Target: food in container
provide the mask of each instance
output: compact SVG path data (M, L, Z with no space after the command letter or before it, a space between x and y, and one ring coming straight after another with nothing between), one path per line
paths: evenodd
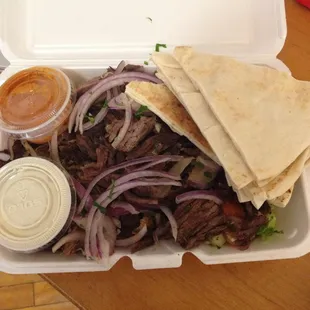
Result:
M26 253L34 253L48 248L65 234L70 226L75 209L75 189L70 184L71 181L66 176L58 167L48 160L36 157L26 157L12 161L0 169L0 245L15 252Z
M24 156L26 151L34 156L49 156L63 167L73 178L75 187L80 200L73 222L68 233L51 247L53 252L62 251L66 255L76 254L82 250L86 257L105 262L117 248L129 247L133 253L153 245L164 239L172 239L186 250L192 249L207 242L217 246L227 243L241 250L247 249L255 237L276 234L274 213L267 204L259 212L249 203L243 205L239 203L237 197L227 184L224 172L218 164L219 160L184 107L162 81L139 66L126 65L122 61L116 69L110 68L97 78L88 81L78 88L78 100L70 116L68 130L60 135L54 134L49 145L32 146L23 144L15 143L11 155ZM268 227L271 215L273 219L272 227Z
M72 84L69 78L61 70L48 67L39 66L29 68L21 71L15 74L6 81L0 88L0 129L5 132L9 133L12 137L19 139L26 139L35 143L43 143L49 141L55 129L59 131L64 130L66 122L70 114L74 100L74 92Z
M272 207L267 202L283 207L288 203L295 181L299 177L308 158L307 149L282 175L260 180L254 185L252 173L237 151L234 140L222 129L215 139L205 133L213 127L221 129L221 125L211 110L204 89L200 92L196 85L197 81L183 67L183 59L177 61L179 51L192 51L185 47L176 49L175 56L157 52L152 57L158 67L157 78L140 66L127 65L122 61L116 69L110 68L101 75L86 82L78 88L78 99L69 117L68 130L59 135L55 132L49 144L36 145L15 141L12 150L12 157L29 155L50 157L67 171L73 179L79 199L79 205L68 233L57 241L51 249L54 253L60 250L68 256L82 251L86 257L105 262L118 248L129 247L133 253L154 245L163 240L170 239L185 249L190 250L207 243L217 247L232 246L240 250L247 250L256 238L266 239L274 234L282 234L276 227L276 218ZM257 72L269 70L276 76L285 76L270 68L256 67L222 57L219 66L225 68L225 61L232 61L242 67L254 67ZM250 189L261 186L261 190L273 183L279 184L272 197L269 191L265 196ZM250 183L242 182L242 171L241 166L249 171ZM203 63L199 62L200 74L205 74ZM240 165L233 166L234 158L239 158ZM233 69L225 74L227 80ZM221 86L220 90L225 91L225 87ZM286 79L293 79L286 74ZM194 65L190 61L184 63Z

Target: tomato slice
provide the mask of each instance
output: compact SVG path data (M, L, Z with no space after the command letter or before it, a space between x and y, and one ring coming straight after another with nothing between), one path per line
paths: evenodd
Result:
M298 2L304 6L308 8L310 8L310 0L297 0L297 2Z
M245 212L241 204L240 204L236 202L224 202L224 204L222 206L223 211L224 215L229 216L233 216L241 218L245 218Z

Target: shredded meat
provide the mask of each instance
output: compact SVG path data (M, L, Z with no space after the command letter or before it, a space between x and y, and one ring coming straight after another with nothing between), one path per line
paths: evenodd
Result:
M77 145L81 152L89 156L92 160L96 160L97 156L92 142L88 136L86 136L78 134L76 137L76 141Z
M158 201L157 199L149 198L143 198L136 195L129 191L126 191L124 194L126 201L132 204L136 207L141 208L149 208L153 206L158 206Z
M123 127L124 121L123 119L118 120L114 115L110 115L106 126L105 127L106 133L106 137L107 137L109 142L112 143L118 134L121 128Z
M141 197L149 197L153 199L161 199L166 197L170 194L171 188L171 186L140 186L142 187L137 187L133 189L133 192L137 195Z
M118 146L117 149L123 152L129 152L133 150L139 143L141 141L152 131L154 126L155 126L156 118L154 117L146 117L142 116L139 120L134 120L131 124L125 136L121 142Z
M172 145L176 144L179 138L180 137L176 134L172 133L161 133L163 134L158 134L150 137L145 140L141 145L137 146L134 150L128 153L127 158L128 159L138 158L139 157L151 155L157 155L162 153Z
M96 152L97 162L93 162L85 165L81 167L81 172L78 173L79 179L84 183L86 182L84 181L89 182L95 177L101 173L107 165L107 163L109 155L109 150L108 150L103 146L101 146L96 149Z
M134 253L144 249L155 244L154 239L154 238L150 236L146 236L138 242L134 244L131 248L131 253Z
M16 140L14 143L13 148L14 159L16 159L21 158L25 156L26 152L20 140Z
M209 236L207 233L216 227L225 224L225 218L223 214L221 214L221 209L218 205L213 202L205 200L194 200L192 201L187 201L179 205L176 210L174 214L176 220L178 225L178 234L177 241L180 245L186 249L190 249L194 247L207 240Z

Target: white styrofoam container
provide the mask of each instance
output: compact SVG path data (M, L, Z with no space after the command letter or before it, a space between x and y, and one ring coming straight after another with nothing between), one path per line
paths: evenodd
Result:
M115 0L111 1L105 0L1 0L0 5L0 35L1 49L5 57L10 61L10 66L0 75L0 85L11 75L24 68L34 65L47 65L63 68L74 81L78 82L96 75L108 66L115 66L123 59L131 63L142 64L153 50L156 43L166 43L170 51L175 45L191 45L209 52L228 55L254 63L266 64L281 70L288 70L286 66L275 57L283 47L286 35L284 0L155 0ZM279 228L284 230L284 235L279 235L266 242L257 239L247 251L242 252L227 246L219 250L205 244L191 251L196 256L205 264L213 264L290 258L302 256L310 251L310 228L309 173L304 173L296 185L290 204L284 209L276 210ZM31 255L16 254L0 247L0 270L10 273L40 273L109 270L122 256L128 256L132 259L133 267L137 269L149 269L179 267L182 263L182 257L185 251L172 242L165 242L132 255L126 250L119 250L111 257L108 266L100 265L93 261L87 261L83 256L66 257L45 252Z

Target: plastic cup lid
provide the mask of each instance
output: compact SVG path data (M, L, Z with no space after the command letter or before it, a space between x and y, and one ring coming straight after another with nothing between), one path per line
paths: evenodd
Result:
M68 218L71 207L71 193L69 184L67 178L57 166L45 159L33 157L28 157L15 160L9 163L0 169L0 244L3 246L12 250L24 252L38 249L51 241L57 236L64 226Z

